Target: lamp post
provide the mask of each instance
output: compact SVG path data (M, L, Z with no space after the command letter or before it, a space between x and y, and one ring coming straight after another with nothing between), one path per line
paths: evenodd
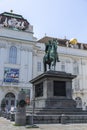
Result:
M35 97L34 86L33 87L33 92L31 93L33 93L32 106L32 119L30 120L32 120L31 124L34 125L34 115L35 103Z

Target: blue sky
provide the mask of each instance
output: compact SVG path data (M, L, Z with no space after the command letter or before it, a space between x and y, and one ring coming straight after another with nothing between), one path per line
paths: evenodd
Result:
M45 34L48 36L50 36L58 38L65 38L69 39L73 38L77 38L78 42L87 43L87 0L0 0L0 13L6 12L10 12L11 9L16 13L21 15L30 22L30 24L34 26L34 36L38 38L39 39L45 36Z

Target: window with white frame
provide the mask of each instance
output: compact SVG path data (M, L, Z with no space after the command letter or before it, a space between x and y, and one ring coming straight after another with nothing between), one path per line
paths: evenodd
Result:
M16 64L17 58L17 48L15 46L11 46L9 52L9 63Z
M63 60L61 63L61 70L64 71L65 71L65 62Z
M41 62L37 62L37 71L41 71Z
M66 59L66 72L68 73L72 73L72 70L71 63L70 59Z
M74 87L75 91L79 91L80 89L80 81L77 77L75 80L74 78Z
M73 74L77 74L75 75L79 74L79 67L77 61L74 61L73 64Z

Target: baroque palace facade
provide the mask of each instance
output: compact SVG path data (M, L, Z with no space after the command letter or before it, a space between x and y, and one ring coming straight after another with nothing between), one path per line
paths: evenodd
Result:
M6 101L6 106L8 110L10 109L12 105L16 105L17 96L19 91L23 88L30 97L30 100L32 100L32 86L29 82L31 79L42 73L43 73L43 59L45 47L45 43L49 40L53 39L52 37L48 37L46 36L41 39L37 41L37 40L33 35L33 26L25 19L20 15L12 13L5 12L1 14L0 15L0 74L0 105L3 99L7 100ZM78 43L75 45L70 45L68 41L70 40L66 39L61 39L57 38L59 43L58 46L58 53L60 61L61 62L57 62L56 69L56 71L63 71L77 75L76 79L73 80L72 85L72 94L77 103L77 107L85 109L87 109L87 58L87 45L82 43Z

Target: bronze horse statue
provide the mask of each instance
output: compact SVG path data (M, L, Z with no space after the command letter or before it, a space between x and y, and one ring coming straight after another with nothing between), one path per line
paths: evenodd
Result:
M56 62L59 62L59 60L57 52L57 40L55 39L52 40L54 41L49 41L49 43L44 45L46 45L45 52L45 54L43 58L44 70L44 72L47 71L47 64L49 66L49 70L52 70L52 66L55 71Z

